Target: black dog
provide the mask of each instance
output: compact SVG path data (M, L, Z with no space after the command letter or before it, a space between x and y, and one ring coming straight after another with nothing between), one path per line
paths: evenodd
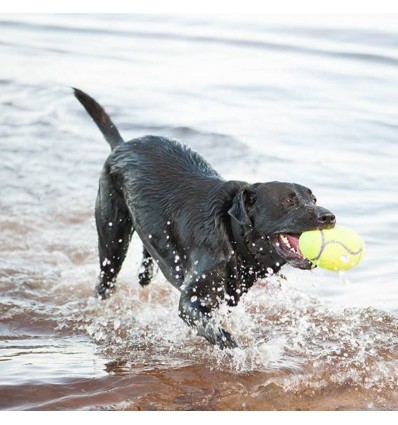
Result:
M249 184L241 181L226 181L198 154L179 142L162 137L148 136L125 142L103 108L91 97L75 88L75 95L93 119L111 146L112 151L105 163L100 179L95 212L99 239L100 275L96 289L100 298L106 298L113 290L133 233L137 232L144 246L143 272L139 276L141 286L150 283L154 259L165 276L181 293L179 308L180 317L210 342L222 348L232 348L238 346L230 333L216 325L211 318L213 311L223 300L233 307L241 297L258 279L277 272L286 263L301 269L312 269L311 263L302 256L298 247L298 239L301 233L308 230L330 228L335 225L335 217L330 211L316 205L316 200L310 189L297 184L274 182Z

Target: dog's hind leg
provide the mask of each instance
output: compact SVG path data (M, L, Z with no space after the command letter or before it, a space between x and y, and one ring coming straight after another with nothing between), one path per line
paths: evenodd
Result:
M141 286L145 286L149 284L153 276L154 272L153 258L152 257L149 253L145 247L143 249L143 257L140 272L138 278L139 276L139 283Z
M96 287L97 294L101 299L105 299L114 291L116 279L121 267L127 253L129 244L134 230L130 216L123 199L119 196L113 188L108 173L104 170L101 176L95 211L96 223L98 235L98 241L100 268L100 273Z

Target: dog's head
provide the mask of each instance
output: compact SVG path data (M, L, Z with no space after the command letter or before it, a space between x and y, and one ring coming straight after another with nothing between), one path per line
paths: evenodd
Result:
M257 183L243 188L235 197L232 206L229 210L229 214L236 220L244 231L246 247L259 263L263 262L265 267L279 266L287 262L293 266L302 269L310 269L313 265L301 254L298 244L301 233L311 230L333 228L336 221L334 214L322 207L316 205L316 199L309 188L296 184L277 182Z

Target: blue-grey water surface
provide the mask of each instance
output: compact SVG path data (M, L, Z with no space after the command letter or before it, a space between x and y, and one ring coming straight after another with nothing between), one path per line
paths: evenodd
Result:
M0 403L2 409L262 410L327 409L398 409L398 196L398 16L369 16L107 15L1 15L0 20ZM251 182L277 180L301 183L311 188L321 204L335 212L339 223L354 228L366 242L366 257L359 267L341 275L318 269L310 272L284 267L285 279L276 276L258 283L225 321L242 346L231 354L211 347L177 318L178 294L159 272L150 288L141 289L137 283L141 246L135 237L118 281L118 292L105 303L95 299L93 290L98 270L96 231L93 216L99 174L110 148L73 96L70 86L84 89L104 105L126 139L148 134L164 135L182 140L201 153L223 177Z

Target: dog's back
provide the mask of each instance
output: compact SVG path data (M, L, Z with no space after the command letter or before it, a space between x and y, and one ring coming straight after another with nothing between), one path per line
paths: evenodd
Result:
M75 96L84 107L98 127L110 145L113 152L110 156L108 162L109 165L115 173L123 166L132 167L139 173L141 169L145 176L149 170L161 167L160 171L164 170L163 176L176 177L178 182L178 177L191 175L194 177L211 177L220 178L217 172L196 152L189 147L176 140L163 137L151 136L147 136L135 139L125 143L119 132L109 116L100 104L90 96L81 90L74 88L74 92Z
M157 191L160 186L167 186L167 190L173 190L173 188L188 181L193 178L198 179L221 179L218 173L196 152L189 147L176 140L163 137L153 136L147 136L135 139L117 146L112 152L109 157L107 163L110 168L111 173L121 173L125 176L131 176L132 181L136 176L144 186L148 179L154 179L150 183L155 185Z

